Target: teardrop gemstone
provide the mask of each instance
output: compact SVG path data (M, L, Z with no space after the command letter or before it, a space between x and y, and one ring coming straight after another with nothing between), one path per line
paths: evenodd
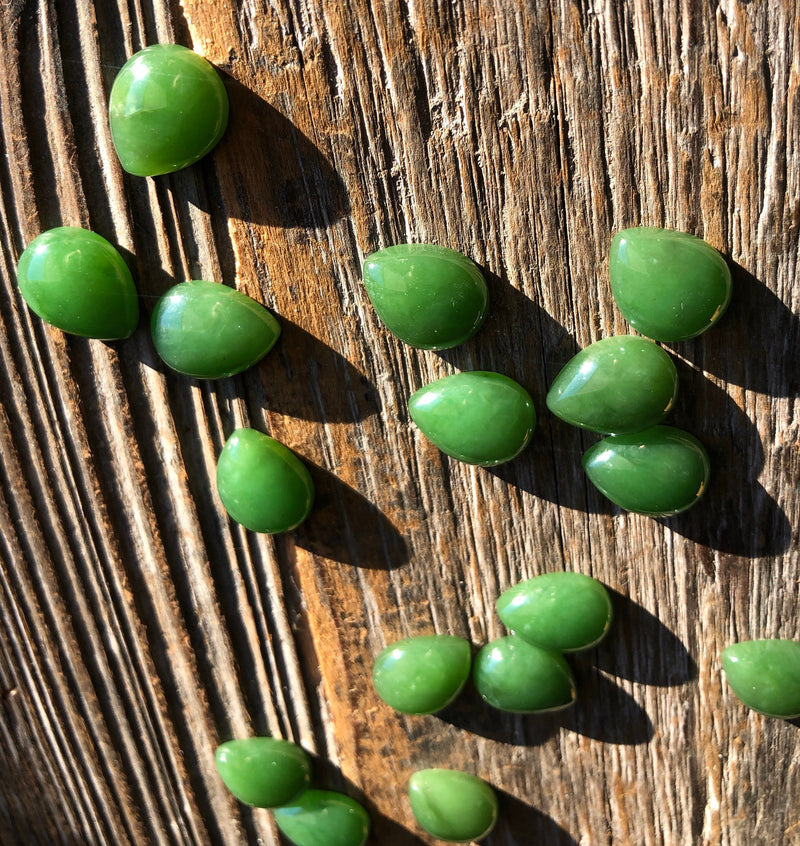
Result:
M483 838L494 828L498 814L498 801L495 792L485 781L471 774L455 770L434 768L415 772L409 782L409 799L415 819L426 832L439 839L451 842L467 842Z
M252 429L244 428L234 431L225 444L218 460L216 477L218 492L223 505L232 518L252 531L271 534L290 531L304 521L310 512L314 496L313 482L307 468L288 447L267 435Z
M178 284L165 293L156 304L151 321L151 331L156 350L164 362L179 373L197 378L218 379L240 373L256 363L272 348L280 335L280 325L269 311L250 297L228 286L209 281L189 281Z
M544 649L515 636L507 636L487 643L479 652L475 660L473 675L477 689L484 700L500 710L521 713L532 713L557 710L570 706L576 699L575 681L571 670L560 653Z
M710 468L708 456L702 444L691 434L670 426L656 426L642 432L608 437L591 447L583 456L583 466L590 480L603 494L620 507L629 511L654 516L670 516L688 509L701 497L707 487Z
M613 237L610 250L609 273L612 293L618 307L627 321L642 334L662 342L680 341L700 335L718 321L729 304L732 288L730 269L721 254L700 238L685 233L656 228L639 227L622 230Z
M455 250L430 244L401 244L382 249L369 256L364 264L363 277L367 293L378 316L390 331L406 343L417 348L439 350L453 347L465 341L476 332L484 320L488 304L488 290L482 273L474 263Z
M120 253L106 240L96 233L77 227L59 227L44 232L31 241L20 257L18 265L18 282L21 294L32 311L45 321L65 332L83 337L107 340L128 338L138 325L139 309L137 292L130 272Z
M468 679L471 666L471 645L465 638L445 634L405 638L392 643L379 653L373 667L373 683L380 698L394 709L403 713L419 715L433 713L442 709L455 699Z
M616 434L640 431L661 422L675 402L678 386L677 370L670 356L656 344L645 338L627 335L607 338L593 343L575 355L559 373L547 395L547 405L551 412L570 424L605 434Z
M500 620L519 637L544 649L563 652L573 652L587 649L597 644L607 634L613 618L613 608L608 592L600 582L590 576L573 572L555 572L541 575L518 583L501 594L496 605Z
M421 388L412 395L408 402L410 415L423 434L446 454L469 464L491 466L510 460L519 454L529 442L536 420L534 405L529 393L513 380L499 373L484 371L469 371L441 378Z
M311 769L309 757L301 747L289 741L268 737L250 737L226 742L217 747L215 755L216 767L225 785L237 799L252 806L270 808L286 804L299 797L309 786Z
M800 642L783 639L767 639L740 642L728 646L722 653L722 664L728 684L739 699L747 706L764 715L786 719L800 718Z
M188 48L174 44L160 44L148 47L136 53L123 66L114 81L109 100L109 119L113 142L123 168L135 176L153 176L177 171L194 163L211 151L221 138L227 125L229 108L227 93L218 73L208 61Z
M288 804L274 809L274 817L277 827L295 846L363 846L369 836L370 818L366 811L358 802L343 794L331 791L310 789L304 792L299 798Z

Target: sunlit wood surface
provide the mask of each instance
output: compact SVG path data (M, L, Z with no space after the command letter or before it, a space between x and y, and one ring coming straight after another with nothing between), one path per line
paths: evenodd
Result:
M500 793L501 817L486 846L633 844L768 846L800 842L800 787L796 725L747 712L722 681L719 651L734 639L800 636L798 613L800 205L800 8L794 0L629 2L390 0L108 0L9 0L0 5L0 324L0 843L10 844L228 844L280 842L267 811L250 811L232 800L215 773L213 751L220 740L262 732L295 739L314 755L316 785L349 792L368 807L380 846L430 843L413 821L404 790L411 772L429 766L462 768L486 778ZM543 401L551 379L578 347L627 329L610 296L606 251L615 230L642 223L701 235L730 259L736 292L728 314L706 337L674 346L682 392L671 422L698 435L713 457L713 480L703 504L670 521L620 513L587 484L579 459L593 439L549 416ZM573 710L552 716L507 716L483 706L472 689L438 717L402 717L378 701L370 683L371 657L389 641L413 633L450 632L481 644L504 633L493 607L498 593L521 578L561 568L592 574L613 589L618 622L602 646L573 660L581 694ZM107 121L107 96L117 69L145 44L174 41L192 47L220 68L232 102L229 130L213 155L177 175L142 180L123 173L115 156ZM14 266L23 247L41 231L62 224L87 226L120 246L135 275L145 315L131 340L106 344L67 336L36 319L18 295ZM389 335L375 316L359 277L366 254L405 241L438 243L460 250L485 269L493 305L485 326L471 341L447 353L418 352ZM160 292L189 277L235 285L273 310L284 328L280 343L259 366L237 377L209 384L169 373L152 349L146 318ZM540 418L531 446L518 460L493 470L468 467L442 456L412 425L404 403L412 391L433 378L465 369L498 369L531 390ZM257 536L228 521L215 493L215 460L227 436L241 424L272 433L307 462L317 487L316 508L305 526L287 536Z

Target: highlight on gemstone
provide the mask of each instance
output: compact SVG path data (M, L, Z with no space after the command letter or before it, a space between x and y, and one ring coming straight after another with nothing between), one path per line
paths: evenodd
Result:
M370 818L363 806L348 796L334 791L311 789L301 794L299 798L274 810L274 819L279 830L296 846L363 846L367 841L370 830Z

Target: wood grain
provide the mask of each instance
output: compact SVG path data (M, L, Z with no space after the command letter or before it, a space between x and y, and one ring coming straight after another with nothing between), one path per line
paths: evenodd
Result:
M221 740L262 732L292 738L314 754L316 783L363 799L381 846L430 843L414 824L404 793L409 774L428 765L462 768L486 778L501 794L501 819L487 846L630 844L800 844L800 774L796 726L744 710L720 678L719 653L733 639L798 636L799 421L800 7L794 0L439 2L372 0L110 0L104 3L8 0L0 5L0 357L0 840L4 844L279 843L269 812L247 810L229 797L214 771L213 750ZM543 396L557 371L580 346L627 329L609 294L606 249L615 230L642 223L701 235L731 260L735 299L721 324L702 338L670 347L679 365L682 395L671 420L698 435L711 452L715 477L704 503L667 522L618 512L585 482L579 458L592 439L547 415ZM524 718L489 711L472 690L439 717L403 718L378 701L369 681L372 656L389 641L412 633L451 632L481 643L504 633L493 609L498 593L521 578L562 568L592 574L613 589L618 622L601 647L575 659L581 699L568 714ZM29 313L16 288L15 263L24 246L41 231L60 224L88 226L119 245L135 273L145 312L173 281L205 277L236 286L275 310L283 339L259 367L227 381L203 383L167 372L152 349L145 319L131 340L107 344L65 336ZM107 97L116 71L134 51L159 40L189 45L219 66L231 99L230 128L215 153L185 172L153 179L130 178L118 165L107 124ZM373 313L359 278L363 257L381 246L426 240L458 248L485 269L493 305L485 326L471 342L445 354L412 350L388 334ZM516 462L491 470L471 468L441 456L411 425L404 401L413 390L437 376L474 368L500 370L528 387L541 414L533 444ZM308 523L289 536L259 537L228 521L214 493L214 462L226 437L241 424L269 431L307 461L318 489L316 507Z

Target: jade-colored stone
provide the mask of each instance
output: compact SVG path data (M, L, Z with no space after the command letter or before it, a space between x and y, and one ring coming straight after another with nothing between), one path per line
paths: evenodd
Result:
M364 264L363 275L366 290L378 316L391 332L408 344L418 348L439 350L453 347L465 341L476 332L484 320L488 304L488 291L484 277L476 265L463 255L451 249L430 244L401 244L383 249L369 256Z
M18 262L18 282L21 294L32 311L44 320L63 331L83 337L107 340L120 339L130 336L137 326L139 313L138 297L130 271L118 251L105 239L93 232L77 227L59 227L45 232L34 239L23 252Z
M551 412L572 425L607 434L629 433L643 430L661 422L672 407L677 396L678 378L674 363L666 352L650 340L635 336L626 335L608 338L595 342L575 355L557 376L547 395L546 403Z
M519 637L546 650L572 652L587 649L597 644L607 634L613 618L613 607L608 592L600 582L587 575L571 572L555 572L541 575L518 583L500 595L496 604L500 620Z
M483 780L471 774L455 770L434 768L415 772L409 782L409 798L413 814L420 826L428 833L441 840L453 842L466 842L480 839L488 835L496 823L498 812L498 801L494 790Z
M466 463L483 466L492 466L511 460L523 450L530 440L536 421L536 415L532 399L526 390L512 379L498 373L483 371L469 371L441 378L421 388L412 395L408 402L410 415L423 434L443 452Z
M767 716L791 719L800 718L800 642L783 639L766 639L735 643L722 651L722 663L727 681L736 696L748 707Z
M169 290L158 300L151 319L151 331L156 350L165 363L180 373L197 378L217 379L240 373L257 362L272 348L280 335L280 326L271 313L256 301L235 289L218 283L198 280L180 283Z
M702 496L708 484L710 465L705 448L693 435L670 426L656 426L642 432L608 437L591 447L584 455L583 466L590 480L612 502L629 511L654 516L670 516L688 509Z
M227 125L229 108L227 93L219 75L211 64L193 51L177 44L161 44L148 47L135 54L123 65L112 86L109 104L109 118L113 142L123 168L135 176L153 176L177 171L194 163L211 151L221 138Z
M269 808L284 805L296 799L309 787L311 768L309 757L303 749L292 742L270 737L250 737L228 741L218 746L215 754L216 766L220 776L228 789L240 801L256 807Z
M365 809L353 799L341 793L313 789L307 791L294 801L274 810L274 817L278 828L295 846L363 846L369 836L370 818Z
M731 298L732 284L729 267L721 255L703 240L685 233L655 228L640 227L627 229L616 234L611 243L609 269L612 294L625 319L639 332L658 341L671 342L692 338L707 330L722 316Z
M440 710L454 700L468 679L471 666L471 645L466 639L456 636L443 634L411 637L393 642L378 654L373 667L373 681L376 691L383 701L398 711L409 714L430 714Z
M571 705L576 700L576 688L572 671L560 653L544 649L513 635L488 642L479 652L474 663L473 677L477 688L483 699L500 710L521 713L545 712L562 709Z
M304 465L288 447L267 435L252 429L243 428L235 431L226 442L218 460L216 477L219 496L226 510L233 519L252 531L271 534L290 531L304 521L310 512L314 496L314 487L310 474Z

